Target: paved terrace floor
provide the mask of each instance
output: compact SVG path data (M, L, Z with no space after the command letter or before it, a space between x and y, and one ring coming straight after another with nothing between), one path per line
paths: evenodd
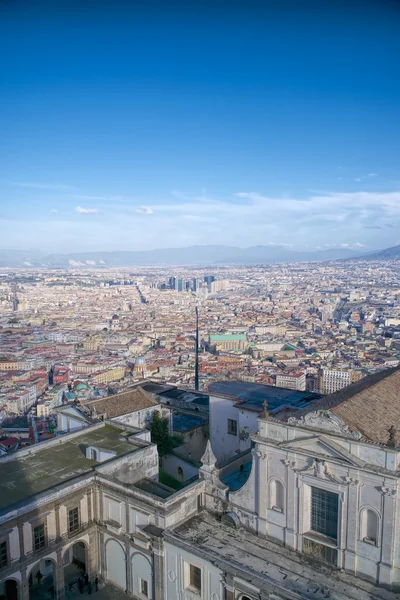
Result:
M273 542L259 537L245 529L236 530L220 522L208 513L204 512L199 516L191 519L166 535L167 541L175 540L178 545L180 540L190 543L193 552L216 564L228 565L240 577L242 572L244 578L265 585L273 583L282 588L295 592L304 598L315 600L344 600L399 600L400 595L325 565Z

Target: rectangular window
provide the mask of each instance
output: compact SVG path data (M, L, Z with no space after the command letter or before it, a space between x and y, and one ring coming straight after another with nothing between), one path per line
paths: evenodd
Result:
M227 430L228 434L235 435L236 437L237 433L237 422L236 420L228 419L227 424Z
M189 583L190 587L197 591L199 593L201 593L201 569L194 565L190 564L189 575Z
M6 567L8 563L7 545L6 541L0 543L0 568Z
M43 524L36 526L33 531L34 535L34 550L37 551L43 549L46 545L45 526L46 525Z
M78 507L72 508L74 509L69 510L68 517L68 525L69 533L72 534L78 531L79 531L80 526L79 517L79 511Z
M311 530L324 535L334 540L337 540L338 520L338 494L317 488L311 487Z
M139 578L140 584L140 592L143 596L148 597L148 582L145 580L141 578Z

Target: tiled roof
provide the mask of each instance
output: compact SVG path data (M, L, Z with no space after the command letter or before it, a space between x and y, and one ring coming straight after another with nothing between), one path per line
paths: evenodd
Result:
M386 444L389 437L389 430L392 425L400 432L400 367L385 370L364 378L332 394L326 396L316 401L309 406L291 415L297 418L317 410L329 410L341 419L353 430L357 430L369 441Z
M95 411L98 416L106 414L108 418L112 418L154 406L158 404L148 393L139 386L137 388L111 396L104 398L92 400L82 403L83 406L93 412Z

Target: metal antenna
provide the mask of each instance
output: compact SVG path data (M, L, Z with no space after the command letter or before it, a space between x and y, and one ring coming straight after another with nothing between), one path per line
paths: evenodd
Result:
M195 309L196 317L196 330L195 351L195 390L198 391L199 387L199 380L198 363L198 359L199 337L199 327L198 312L198 308L196 305Z

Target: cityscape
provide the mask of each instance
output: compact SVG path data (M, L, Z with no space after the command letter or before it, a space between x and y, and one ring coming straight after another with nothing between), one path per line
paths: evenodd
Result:
M0 2L0 165L0 600L73 600L90 596L101 600L400 600L400 131L400 6L389 0L175 1L16 0Z

